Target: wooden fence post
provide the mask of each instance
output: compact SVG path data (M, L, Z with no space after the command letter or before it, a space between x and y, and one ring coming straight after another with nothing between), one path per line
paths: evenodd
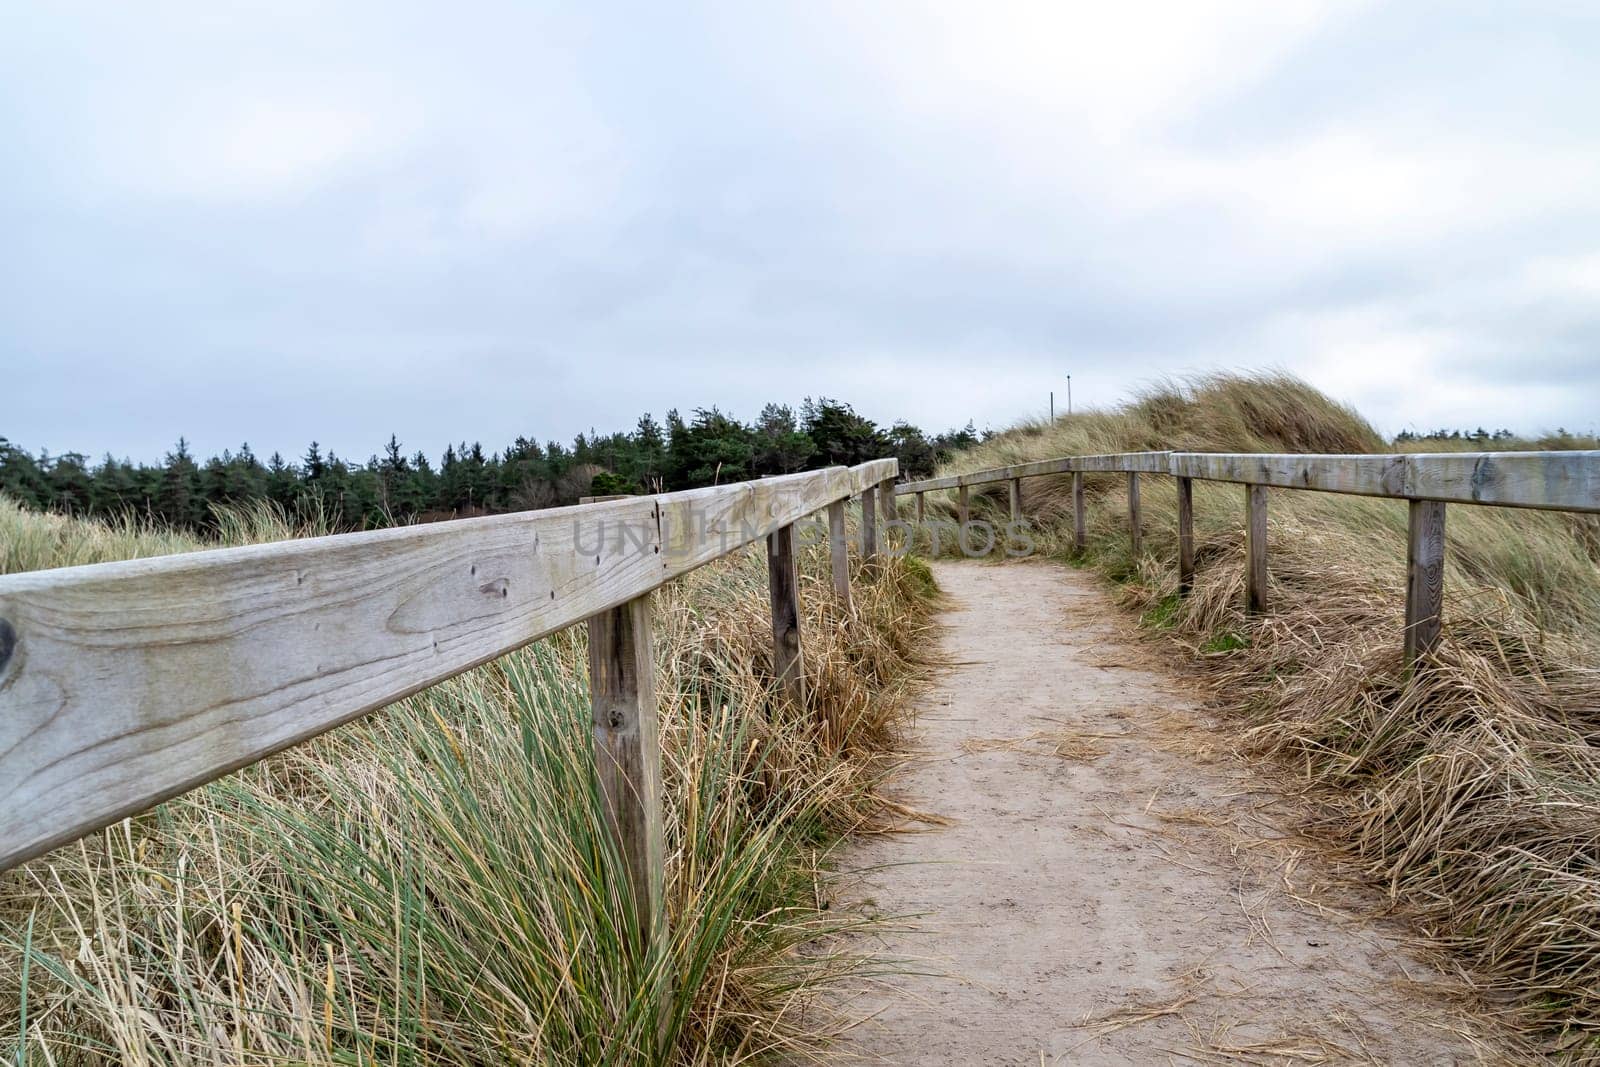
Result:
M851 609L851 597L845 524L845 500L831 502L827 508L832 576L834 592L847 616Z
M805 706L805 683L802 661L797 566L793 549L794 525L785 525L768 536L769 586L774 649L774 673L797 706Z
M967 485L959 485L958 490L958 522L963 530L969 520L969 494Z
M1142 520L1141 515L1139 477L1137 472L1128 472L1128 502L1131 544L1131 550L1134 557L1139 557L1142 547Z
M1179 588L1181 593L1186 594L1192 591L1195 571L1194 548L1192 478L1179 476L1176 480L1178 513L1178 548Z
M861 491L861 551L864 563L870 565L875 562L878 554L877 525L875 509L876 487L869 485Z
M1413 499L1409 503L1409 526L1407 568L1407 593L1403 661L1408 675L1412 670L1416 660L1430 652L1437 646L1441 632L1445 543L1445 503Z
M1010 482L1010 518L1012 522L1020 521L1022 514L1020 478L1012 478Z
M1074 471L1072 477L1074 528L1074 547L1076 552L1081 553L1086 549L1086 513L1084 487L1084 477L1082 471Z
M1267 538L1267 489L1265 485L1249 484L1246 488L1247 516L1246 527L1246 549L1247 609L1252 612L1265 611L1268 591Z
M880 535L880 540L884 553L892 555L893 551L889 543L890 523L898 520L898 512L895 483L893 479L886 479L879 485L879 520L883 525Z
M647 594L588 618L590 682L594 756L601 800L614 844L624 864L641 937L640 948L667 934L664 901L664 840L657 716L652 649L651 596Z
M916 510L916 520L919 525L923 524L925 520L925 493L921 491L915 492Z

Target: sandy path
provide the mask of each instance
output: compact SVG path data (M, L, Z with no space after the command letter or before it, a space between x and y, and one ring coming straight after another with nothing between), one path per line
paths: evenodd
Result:
M1313 885L1318 868L1273 828L1288 822L1227 745L1178 676L1155 662L1153 646L1129 639L1127 618L1093 577L1052 564L939 563L935 574L951 600L942 644L951 663L922 701L915 760L896 779L899 800L954 820L948 828L864 839L842 858L845 868L868 868L842 891L889 915L918 915L911 927L871 946L927 972L863 990L849 1010L877 1014L840 1040L838 1057L907 1064L1470 1063L1500 1061L1489 1046L1462 1038L1463 1023L1432 984L1438 977L1377 924L1339 919L1295 903L1288 893Z

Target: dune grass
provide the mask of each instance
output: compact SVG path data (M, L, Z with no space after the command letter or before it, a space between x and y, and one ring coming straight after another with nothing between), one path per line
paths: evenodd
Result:
M889 759L934 592L926 567L907 559L856 579L856 612L846 619L832 600L819 552L803 555L804 651L813 696L804 710L779 699L773 689L764 557L752 550L697 571L657 593L655 626L666 800L670 942L645 955L629 950L632 921L594 788L583 629L561 633L0 876L0 1055L17 1064L722 1063L815 1050L833 1024L809 995L823 983L875 965L840 952L835 936L862 920L829 910L818 870L838 836L877 816L874 789ZM6 571L202 548L195 540L131 523L110 527L26 512L0 500ZM224 515L224 537L237 544L309 533L265 509Z
M1444 643L1410 684L1401 671L1406 503L1286 490L1269 490L1271 609L1256 617L1243 612L1243 487L1194 483L1197 583L1191 596L1179 598L1176 571L1176 495L1169 478L1143 476L1144 552L1135 559L1127 535L1125 475L1088 476L1089 546L1082 562L1121 583L1126 602L1174 640L1213 681L1219 701L1236 714L1243 749L1273 758L1312 787L1309 824L1346 854L1434 944L1448 949L1486 996L1550 1048L1582 1063L1600 1063L1600 672L1600 524L1592 517L1468 506L1449 507ZM1390 449L1358 415L1290 377L1219 377L1159 385L1124 407L1016 427L962 456L952 470L969 471L1064 455L1144 450L1371 452ZM1044 528L1040 540L1065 558L1070 544L1070 476L1024 481L1024 511ZM1004 484L973 500L1003 512Z

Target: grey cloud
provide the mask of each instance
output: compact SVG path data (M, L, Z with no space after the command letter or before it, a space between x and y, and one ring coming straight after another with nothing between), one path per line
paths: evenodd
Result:
M882 420L1000 425L1038 409L1071 371L1081 399L1102 402L1164 373L1222 366L1287 366L1369 409L1391 430L1405 420L1385 407L1389 382L1442 360L1485 385L1505 379L1510 347L1572 397L1526 412L1483 410L1481 398L1420 397L1422 422L1576 424L1600 380L1590 319L1570 305L1496 291L1524 262L1582 253L1600 238L1600 184L1500 191L1420 227L1388 203L1437 199L1409 186L1460 166L1494 175L1507 152L1562 153L1570 170L1596 147L1594 23L1557 12L1366 9L1325 19L1258 76L1227 89L1179 86L1159 114L1096 138L1060 114L1079 88L1017 96L914 46L919 8L887 8L875 30L822 6L801 15L685 8L549 14L501 4L448 21L412 5L228 16L197 6L166 21L36 12L0 43L0 218L9 235L0 265L0 432L25 445L156 457L182 432L207 452L240 442L297 454L312 437L360 459L397 430L412 448L627 427L641 411L715 403L750 416L763 401L833 393ZM1350 143L1416 153L1415 167L1387 175L1321 173L1293 153L1321 138L1335 167ZM328 120L282 123L253 113L325 93ZM232 144L241 129L281 144ZM1295 185L1323 182L1302 204Z

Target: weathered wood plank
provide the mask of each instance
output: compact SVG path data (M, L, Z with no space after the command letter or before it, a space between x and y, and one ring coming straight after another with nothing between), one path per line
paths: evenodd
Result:
M1172 472L1180 476L1371 496L1600 513L1600 451L1385 455L1323 455L1174 453L1171 458Z
M980 484L986 481L995 481L1067 473L1074 469L1075 457L1065 457L1056 459L1037 461L994 469L990 471L975 472L966 476L969 480L968 484Z
M1010 521L1015 522L1021 521L1022 516L1021 491L1021 483L1019 478L1012 478L1009 482Z
M1424 656L1436 647L1441 636L1445 546L1445 503L1428 500L1412 500L1409 505L1406 618L1403 651L1403 661L1408 672L1420 656Z
M1549 452L1376 455L1226 454L1153 452L1067 457L905 483L899 487L902 492L928 491L1069 472L1116 472L1167 473L1185 477L1374 496L1600 513L1600 451Z
M590 617L588 625L593 747L600 795L610 833L626 872L641 951L652 939L666 936L666 911L663 891L665 846L652 638L651 597L649 593Z
M860 492L861 510L861 526L860 530L861 546L861 553L864 564L871 565L878 559L878 524L876 513L877 486L875 484L863 488Z
M1293 488L1314 488L1337 492L1384 496L1397 495L1404 483L1404 457L1372 455L1317 456L1305 455L1174 453L1170 460L1172 473L1177 476Z
M916 509L916 520L919 525L925 522L925 493L920 491L915 493Z
M899 490L903 492L935 491L956 488L961 482L961 476L953 475L899 484Z
M1169 451L1127 453L1072 457L1070 470L1090 472L1105 472L1170 473Z
M1246 607L1251 612L1265 611L1268 600L1269 573L1267 552L1268 547L1267 486L1249 483L1246 487Z
M852 494L859 493L869 486L876 486L885 480L895 478L898 474L898 460L891 458L869 461L847 469L850 475Z
M1074 547L1076 552L1081 553L1086 549L1087 540L1086 517L1086 505L1084 487L1084 476L1082 472L1073 472L1072 479L1073 512L1074 522Z
M0 668L0 870L640 595L850 494L855 481L881 480L884 465L866 465L598 504L0 577L0 617L15 646Z
M899 486L901 492L930 491L955 488L961 485L978 485L1015 479L1081 471L1094 472L1111 472L1170 473L1169 452L1141 452L1071 457L1038 461L981 471L904 483Z
M896 486L893 478L887 478L879 484L879 514L880 530L879 539L883 552L893 555L895 551L890 542L890 533L893 528L890 524L898 522L898 505L896 499Z
M1441 501L1591 512L1600 512L1600 451L1492 453L1408 457L1405 492L1408 497Z
M830 503L827 508L832 578L834 593L847 616L851 609L851 595L846 528L845 502L841 500Z
M957 506L958 516L958 522L963 529L969 521L969 493L967 485L960 485L958 489L958 502Z
M1134 557L1138 557L1142 550L1142 520L1140 498L1139 476L1137 472L1131 472L1127 474L1128 490L1127 494L1128 504L1131 550Z
M1193 588L1195 568L1194 543L1192 478L1179 476L1176 480L1178 512L1179 586L1181 593L1187 594Z
M769 586L774 654L774 675L796 705L804 707L806 695L801 646L800 613L797 563L794 553L794 526L786 525L771 533L767 539L769 571Z

